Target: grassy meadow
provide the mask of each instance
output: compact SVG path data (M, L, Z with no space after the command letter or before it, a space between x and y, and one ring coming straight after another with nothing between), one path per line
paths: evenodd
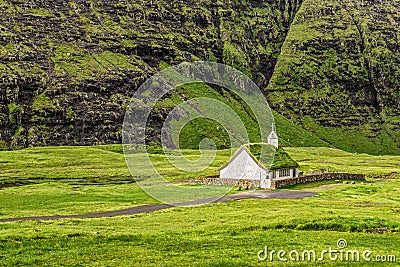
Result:
M277 261L259 261L256 254L266 246L271 250L314 250L318 253L325 249L337 249L336 241L342 238L347 240L349 250L372 251L371 258L380 255L396 255L399 259L398 247L400 243L400 175L390 175L394 172L400 172L400 156L373 156L365 154L354 154L331 148L284 148L299 163L302 171L326 169L367 174L367 182L358 182L354 184L331 181L295 186L289 189L318 192L317 196L301 200L245 200L191 207L178 207L151 213L109 218L87 219L66 219L54 221L31 221L0 224L0 266L36 265L89 266L276 266L284 263ZM120 146L98 146L94 147L62 147L36 148L0 153L0 176L3 183L21 182L27 185L0 188L0 218L46 215L80 214L118 209L158 202L144 193L132 180ZM220 165L229 159L230 151L218 151L211 167L197 174L186 173L171 166L162 154L149 155L158 170L172 179L177 179L216 174ZM395 266L396 263L330 261L326 256L322 262L289 261L286 265L307 266L321 264L336 266ZM183 153L192 160L199 157L198 151L187 150ZM140 152L131 156L144 157Z
M257 259L257 252L267 246L271 249L303 250L310 249L321 251L330 247L336 248L336 241L341 238L347 239L349 249L372 250L374 255L396 255L400 241L398 212L400 208L397 190L390 194L385 194L394 186L399 186L399 180L396 179L388 184L369 185L365 188L375 188L372 194L370 190L360 190L358 185L337 185L332 192L325 190L327 194L303 200L248 200L214 204L188 208L176 208L152 213L112 218L6 223L0 225L0 264L4 266L27 265L45 265L49 263L56 265L101 266L276 266L278 262L262 262ZM309 266L313 264L298 261L297 265ZM354 194L369 200L353 199ZM331 263L325 259L324 264ZM337 194L344 189L345 193ZM376 198L377 202L371 200Z
M291 157L299 163L301 167L300 170L307 174L309 170L315 171L326 170L338 172L358 173L365 174L368 179L380 178L384 178L388 176L392 173L400 171L400 157L398 156L385 155L379 156L364 154L352 153L333 148L319 148L307 147L303 148L293 147L287 147L285 149Z

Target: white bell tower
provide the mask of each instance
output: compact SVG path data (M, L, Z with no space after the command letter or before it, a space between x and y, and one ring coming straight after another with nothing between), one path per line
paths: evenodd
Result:
M272 145L276 148L278 148L279 144L278 139L277 133L276 135L274 128L274 125L272 125L272 130L269 136L268 137L268 144Z

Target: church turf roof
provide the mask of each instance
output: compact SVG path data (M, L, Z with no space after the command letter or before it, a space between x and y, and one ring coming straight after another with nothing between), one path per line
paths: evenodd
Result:
M269 166L271 171L272 170L291 167L299 167L298 163L291 158L284 150L284 149L280 147L277 150L274 146L267 144L248 144L244 146L254 157L257 160L263 165L268 168ZM273 162L272 159L272 155L274 155ZM262 153L264 155L261 157Z

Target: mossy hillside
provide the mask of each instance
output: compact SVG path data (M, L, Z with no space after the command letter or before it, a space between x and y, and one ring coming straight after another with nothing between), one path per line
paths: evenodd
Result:
M398 1L376 2L362 2L349 0L337 1L321 0L317 1L304 1L292 24L278 60L275 71L267 89L267 94L271 104L279 112L293 121L302 125L313 134L336 147L354 152L363 152L377 154L400 154L399 113L400 98L399 91L400 55L398 49L398 39L400 28L395 22L400 19L397 11L400 7Z
M395 140L398 140L398 132L397 136L388 131L388 125L382 125L382 129L376 129L374 125L368 124L355 127L336 127L322 126L316 123L311 117L307 116L303 119L304 127L314 133L314 135L328 142L337 148L354 153L367 153L377 155L391 154L395 155L399 153L399 149Z
M203 83L192 83L179 87L168 97L157 103L155 110L159 112L158 116L163 116L162 112L164 109L170 110L182 103L183 99L187 100L196 98L205 97L215 99L225 104L235 112L246 129L250 143L258 143L262 141L260 135L260 127L253 113L245 102L227 89L208 85ZM231 146L229 135L224 127L216 121L202 118L195 120L186 124L180 133L180 148L189 149L197 149L201 141L205 138L209 138L213 140L218 149L230 148ZM329 144L318 138L310 132L296 125L276 112L272 111L278 134L280 139L279 140L281 146L295 146L308 147L329 146ZM161 119L159 122L152 122L157 125L156 129L161 129L162 125ZM156 136L161 134L156 130L149 135ZM215 111L216 115L219 112ZM240 123L236 121L233 123Z
M265 2L261 1L213 1L205 0L187 3L159 0L122 2L114 1L1 1L0 6L0 67L1 71L0 110L1 137L10 147L69 144L96 144L120 142L122 119L129 99L146 78L160 69L160 61L172 65L183 61L204 60L218 61L236 67L255 79L260 86L265 86L269 81L289 24L299 6L298 0L292 0L282 5L280 1ZM20 106L23 113L20 117L10 114L7 108L10 103ZM46 104L37 106L38 99L46 99Z
M220 101L222 105L205 108L213 110L213 114L224 114L225 110L219 107L225 105L237 114L238 120L230 123L237 125L242 124L246 129L249 140L240 144L241 145L248 142L253 143L257 143L262 142L260 135L260 125L252 111L245 101L229 90L225 88L213 85L202 83L190 83L179 87L168 93L168 96L157 102L152 117L165 117L164 110L171 110L183 103L184 100L190 100L198 98L209 98ZM180 148L189 149L197 149L201 141L205 138L209 138L213 140L217 149L222 149L231 147L231 141L227 129L217 121L203 118L199 118L186 124L182 129L179 136ZM279 138L279 142L280 146L292 146L309 147L330 146L330 144L318 138L310 132L296 125L288 119L271 109L274 122ZM156 127L151 128L151 132L147 136L160 136L162 133L154 129L162 129L163 120L159 120L150 122ZM183 83L186 79L175 73L172 78ZM160 69L165 69L171 66L167 63L161 60L160 65ZM200 111L200 113L207 113L207 110Z
M277 134L279 138L279 145L285 147L331 147L332 145L321 139L311 132L294 123L289 119L285 117L276 111L272 111L273 116L275 121Z
M398 77L398 57L396 48L398 32L397 1L390 1L385 4L375 2L369 5L348 0L340 2L318 1L272 1L199 1L195 3L182 3L157 0L136 2L56 1L0 1L0 64L0 138L11 148L44 145L75 144L99 144L120 142L123 116L131 96L144 80L163 66L167 66L185 61L207 60L225 63L245 72L262 88L269 83L267 98L280 115L276 116L278 133L284 146L333 146L348 150L378 154L399 153ZM158 111L160 121L178 99L173 99ZM46 104L40 107L33 105L38 98L47 98ZM208 136L211 130L203 129L199 137ZM11 104L20 107L20 111L12 113ZM201 122L197 127L206 128L207 123ZM151 135L149 139L156 140L158 135ZM212 130L218 126L211 123ZM290 121L307 129L295 126Z

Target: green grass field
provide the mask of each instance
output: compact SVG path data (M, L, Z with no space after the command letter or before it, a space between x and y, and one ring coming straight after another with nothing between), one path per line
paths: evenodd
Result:
M120 209L143 204L157 203L157 201L141 190L133 181L126 165L121 146L114 145L91 147L61 147L31 148L23 150L1 152L0 177L1 181L11 183L29 183L20 187L8 187L0 190L0 218L30 216L80 214ZM373 156L365 154L354 154L335 149L334 148L284 148L290 155L301 164L301 171L328 169L341 172L362 173L366 174L368 179L373 181L377 178L383 178L400 170L400 156ZM229 160L230 150L219 151L212 165L204 171L193 173L182 171L171 165L163 154L149 154L156 169L168 179L173 180L218 174L218 168ZM199 152L192 150L183 150L185 156L192 160L199 157ZM138 178L149 173L145 165L142 169L138 169L135 174ZM295 188L313 187L313 184L296 186ZM144 154L138 153L131 156L141 158ZM327 185L333 182L322 182Z
M277 262L258 262L257 252L267 246L271 249L301 250L312 249L318 251L336 247L336 241L341 238L347 239L349 249L372 250L374 255L396 255L400 244L399 225L399 189L387 195L391 188L400 186L398 178L393 182L368 185L368 189L373 188L373 194L368 190L359 190L358 185L340 185L332 190L323 190L327 194L303 200L249 200L207 205L189 208L177 208L153 213L122 217L82 220L65 220L53 221L8 223L0 225L1 254L0 261L2 265L42 265L49 264L91 266L252 266L276 266ZM310 263L299 262L299 265L310 266ZM354 200L353 195L357 195L361 197ZM329 260L323 262L329 264Z
M79 181L97 183L118 182L130 182L134 181L126 165L121 145L106 145L91 147L38 147L12 151L0 151L0 182L31 181L37 182L42 180ZM328 169L333 171L357 173L365 173L370 178L385 176L400 169L400 157L388 155L382 156L376 156L365 154L350 153L338 149L323 147L285 147L285 149L294 159L300 163L302 171ZM155 167L164 175L173 179L213 175L218 174L218 169L229 160L231 150L219 150L211 166L201 173L182 172L171 165L163 154L153 153L149 155ZM196 150L181 150L188 159L194 160L199 158L200 153ZM134 175L140 177L148 174L146 170L138 169ZM128 156L142 158L144 154L136 153Z
M12 151L0 151L0 182L31 181L37 182L41 180L59 180L66 181L70 180L99 183L122 181L130 182L134 181L127 167L122 148L120 145L104 145L106 146L84 147L38 147ZM204 173L184 173L169 163L164 155L156 153L149 154L154 166L162 173L172 179L180 178L193 177L218 173L218 168L229 159L231 151L229 150L217 151L217 156L211 167L207 169ZM200 154L197 150L183 150L183 154L189 159L194 160L198 158ZM149 173L145 167L135 170L134 176L139 177L148 175ZM127 156L132 160L141 159L146 155L139 152Z
M288 147L284 149L292 156L294 160L298 161L301 167L301 171L306 173L310 170L316 171L323 170L327 170L339 172L358 173L366 174L367 178L383 178L394 172L399 172L400 168L400 157L387 155L381 156L375 156L367 154L350 153L338 149L330 148L311 148L313 147L303 148Z
M343 238L347 240L349 250L372 251L371 258L380 255L396 255L399 263L400 227L400 175L392 175L390 179L382 179L394 172L400 172L400 156L372 156L365 154L353 154L330 148L284 148L301 166L302 171L326 169L367 174L368 182L352 184L325 182L294 186L290 189L319 192L317 196L301 200L245 200L191 207L178 207L152 213L118 217L80 220L76 219L6 223L0 223L0 266L32 265L37 266L53 265L70 266L276 266L283 263L279 261L259 261L256 254L266 246L271 250L314 250L318 253L325 249L337 249L336 240ZM16 187L7 187L0 190L0 218L28 216L80 214L118 209L158 202L141 191L131 180L120 146L36 148L9 152L0 152L0 171L2 181L14 182L23 181L32 184ZM187 178L194 175L175 170L161 154L153 154L152 158L160 170L171 179ZM396 263L359 262L331 261L326 257L320 264L338 266L395 266ZM215 174L221 163L229 159L230 151L220 151L210 168L201 174ZM311 266L318 262L290 261L286 265ZM198 151L186 150L185 155L190 158L198 157Z

